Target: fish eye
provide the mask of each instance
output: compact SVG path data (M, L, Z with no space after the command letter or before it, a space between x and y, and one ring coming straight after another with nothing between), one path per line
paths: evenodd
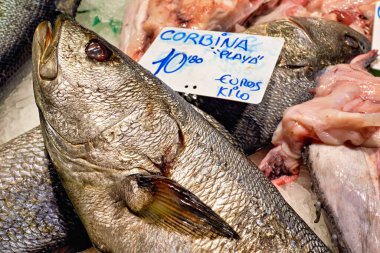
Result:
M353 37L347 34L345 34L344 39L344 43L345 41L346 45L350 46L352 48L357 49L359 46L359 44L357 40Z
M86 55L91 59L95 60L99 62L104 62L108 60L109 60L112 55L112 52L103 44L97 39L91 39L87 44L85 48Z

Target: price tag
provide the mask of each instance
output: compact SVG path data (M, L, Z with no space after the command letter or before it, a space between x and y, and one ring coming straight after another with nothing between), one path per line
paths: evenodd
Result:
M164 28L139 62L144 67L176 91L231 100L255 104L261 103L262 99L284 43L284 39L271 37L244 34L175 28Z
M380 51L380 2L377 2L376 5L375 13L374 18L373 35L372 36L372 49L376 49ZM380 70L380 57L378 56L376 60L371 64L371 66L373 69Z

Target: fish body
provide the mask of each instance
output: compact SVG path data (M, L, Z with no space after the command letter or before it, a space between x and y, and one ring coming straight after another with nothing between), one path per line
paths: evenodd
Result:
M245 33L285 38L285 43L275 68L273 72L262 102L256 105L229 101L206 97L198 97L195 102L202 110L211 115L223 125L238 139L239 143L246 153L251 153L269 144L273 134L286 108L303 102L312 98L311 90L316 86L315 79L318 72L327 66L350 61L354 57L370 49L369 41L361 34L348 27L337 22L314 18L297 18L293 17L286 20L275 21L254 26L245 31Z
M33 74L36 103L40 111L41 126L46 148L67 193L87 231L94 246L100 252L308 252L329 252L329 250L284 200L277 190L242 152L234 146L227 133L216 129L203 113L195 109L176 93L135 62L94 33L82 27L74 21L61 17L56 21L54 34L48 22L41 23L35 33L33 45Z
M54 20L57 15L62 11L70 14L74 14L77 6L79 5L79 1L65 0L39 0L35 1L31 0L6 0L0 2L0 89L0 99L4 97L11 89L11 85L7 85L14 76L19 71L21 66L27 62L31 56L31 46L33 34L38 24L44 20Z
M68 243L72 243L79 246L86 242L86 234L67 197L55 171L52 167L51 163L46 154L41 131L38 127L1 146L0 147L0 224L0 252L40 252L51 250L62 246Z
M366 148L360 147L352 148L345 146L331 146L320 144L314 144L309 147L306 155L313 180L313 184L329 220L331 233L335 235L335 240L340 252L351 252L360 253L364 252L373 253L378 252L380 245L379 237L380 229L380 208L379 169L380 150L377 148Z

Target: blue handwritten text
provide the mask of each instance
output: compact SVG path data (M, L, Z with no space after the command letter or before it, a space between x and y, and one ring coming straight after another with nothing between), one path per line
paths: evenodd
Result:
M170 74L175 72L181 69L186 63L193 64L199 64L203 62L203 58L199 57L196 55L192 55L188 56L187 54L182 52L178 52L173 48L172 48L168 55L161 59L156 61L152 62L153 65L158 63L158 67L154 74L155 75L159 74L162 69L165 73Z
M175 41L179 41L184 43L188 43L196 45L199 45L207 47L217 47L235 49L240 49L245 51L249 51L248 38L241 38L235 37L233 38L227 37L231 34L227 33L223 33L219 36L210 34L205 34L201 35L195 32L187 33L182 31L168 30L159 35L161 40L170 41L168 40ZM250 40L255 40L253 36Z
M244 64L244 63L256 65L257 64L263 59L264 59L264 56L259 55L257 56L246 55L226 50L221 50L217 49L215 53L215 50L213 53L219 56L220 59L225 59L234 61L238 61Z
M251 81L245 78L241 78L233 77L229 74L226 74L214 80L221 82L220 83L223 85L227 85L227 87L223 86L219 86L219 88L217 92L217 97L235 97L241 100L245 101L249 100L251 96L249 92L259 91L261 88L262 82L260 81L257 82ZM241 88L246 86L245 91L247 92L242 92ZM250 89L247 91L246 87Z

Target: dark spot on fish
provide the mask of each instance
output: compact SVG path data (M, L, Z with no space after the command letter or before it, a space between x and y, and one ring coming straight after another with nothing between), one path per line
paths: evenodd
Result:
M301 69L302 69L306 66L302 65L292 65L288 64L290 65L286 65L286 68L294 70Z
M112 54L112 52L104 45L98 40L96 39L91 39L87 44L85 50L87 56L91 59L95 60L99 62L103 62L107 61L111 58Z
M316 220L315 218L314 223L318 223L320 219L321 215L322 207L322 203L319 201L317 201L314 205L316 209Z
M353 37L347 34L345 34L344 39L345 44L351 47L352 48L357 49L359 46L359 42Z
M156 167L160 170L162 175L166 177L168 177L171 175L171 171L176 160L180 153L182 153L184 149L184 141L185 141L183 132L179 129L178 132L178 143L176 147L170 147L165 150L164 153L163 157L160 159L162 160L160 164L155 164ZM168 160L167 158L171 153L173 148L176 149L176 154L174 158L175 159Z
M339 244L339 242L338 237L335 233L333 235L332 233L331 239L332 243L336 248Z

